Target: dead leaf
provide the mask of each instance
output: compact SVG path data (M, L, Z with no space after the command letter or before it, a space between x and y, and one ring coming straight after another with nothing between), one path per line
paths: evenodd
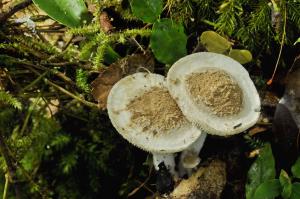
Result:
M210 198L219 199L224 188L226 183L226 164L219 160L214 160L206 167L202 167L198 169L198 171L186 180L182 180L178 186L173 191L170 196L171 199L179 199L202 198Z
M267 130L267 128L263 127L262 127L257 126L249 130L248 134L251 136L253 136L259 133L263 132Z
M105 110L107 103L107 98L111 89L115 83L121 79L121 78L134 73L141 71L146 71L153 72L155 63L153 57L149 52L145 54L137 54L129 55L125 57L110 65L109 67L100 69L99 75L91 84L92 90L92 94L94 98L98 103L99 109Z
M112 25L107 12L103 11L103 13L102 11L99 18L100 22L100 26L101 30L105 32L105 33L109 32L115 28Z
M276 107L277 103L278 105L279 99L274 93L267 91L266 91L262 99L262 106L272 107Z

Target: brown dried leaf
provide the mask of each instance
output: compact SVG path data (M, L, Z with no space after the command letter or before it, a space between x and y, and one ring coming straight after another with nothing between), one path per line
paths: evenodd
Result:
M121 79L121 78L134 73L138 72L142 69L153 73L155 61L150 53L145 54L135 54L127 56L110 65L109 67L100 69L100 73L98 77L91 83L92 89L92 94L94 98L98 103L99 108L105 110L107 103L107 98L111 89L115 83Z
M248 134L251 136L253 136L259 133L263 132L267 130L267 128L263 127L262 127L257 126L249 130Z
M105 33L109 32L115 28L112 25L107 12L103 11L100 15L99 19L100 21L100 26L101 30L105 32Z
M93 81L91 85L92 87L92 94L95 100L98 101L98 105L100 109L106 109L107 99L109 93L113 85L122 78L122 71L120 67L115 67L111 65L108 68L104 68L100 70L100 73L98 77Z
M182 180L178 186L173 191L170 196L171 199L180 199L203 198L210 198L219 199L224 188L226 183L226 164L219 160L214 160L206 167L200 167L197 172L192 175L191 177L186 180Z
M278 105L279 99L274 93L267 91L266 92L262 100L262 106L272 107L276 107L277 103Z

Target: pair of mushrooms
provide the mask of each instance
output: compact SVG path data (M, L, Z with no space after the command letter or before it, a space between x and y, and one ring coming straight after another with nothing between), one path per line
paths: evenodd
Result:
M244 131L256 123L260 114L260 100L256 89L246 70L236 61L226 56L220 54L204 52L189 55L178 60L170 69L166 78L161 75L150 73L136 73L122 79L114 85L109 94L107 106L110 119L113 125L124 138L134 145L153 154L154 167L158 170L158 166L162 161L167 166L171 173L175 174L175 169L174 154L181 151L180 164L182 168L188 170L197 166L200 161L198 155L203 145L207 134L226 136L236 134Z

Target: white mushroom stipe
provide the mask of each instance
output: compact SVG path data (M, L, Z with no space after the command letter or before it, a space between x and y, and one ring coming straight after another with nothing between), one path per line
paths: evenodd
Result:
M201 160L199 157L199 154L201 150L203 147L207 134L204 132L203 131L201 135L195 142L182 152L180 156L179 169L179 174L180 176L184 176L186 174L191 175L193 169L198 166Z
M159 170L159 166L158 165L163 162L164 163L166 167L173 176L175 176L178 174L175 171L175 164L174 153L166 154L156 153L152 153L153 155L153 163L156 170Z

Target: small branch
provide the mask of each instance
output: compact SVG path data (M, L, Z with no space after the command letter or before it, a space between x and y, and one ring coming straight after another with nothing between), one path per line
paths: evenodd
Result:
M272 76L270 80L268 80L267 85L271 85L275 76L279 63L279 61L280 61L283 48L284 44L284 41L286 37L286 28L287 16L286 5L284 8L284 23L282 36L281 40L279 53L278 56L276 63L275 68L273 72Z
M13 15L20 10L21 10L29 6L32 2L32 0L24 0L24 1L16 5L8 10L8 12L0 14L0 26L2 26L8 18L9 18Z
M65 89L49 80L47 78L43 78L47 84L55 88L65 94L78 101L87 106L91 108L98 108L98 105L94 103L87 101L79 97ZM43 75L31 67L29 66L27 66L29 69L37 75L39 75L37 76Z
M9 185L9 176L6 172L5 177L5 184L3 194L2 199L6 199L7 197L7 193Z
M63 88L52 82L48 80L49 81L46 81L48 84L54 87L58 90L71 97L85 105L92 108L98 108L98 105L94 103L90 102L87 101L79 97Z
M21 199L21 193L19 185L16 182L16 169L9 155L8 147L7 146L5 142L2 134L0 134L0 149L2 156L3 156L8 169L9 177L10 180L13 185L14 189L15 189L16 199Z

